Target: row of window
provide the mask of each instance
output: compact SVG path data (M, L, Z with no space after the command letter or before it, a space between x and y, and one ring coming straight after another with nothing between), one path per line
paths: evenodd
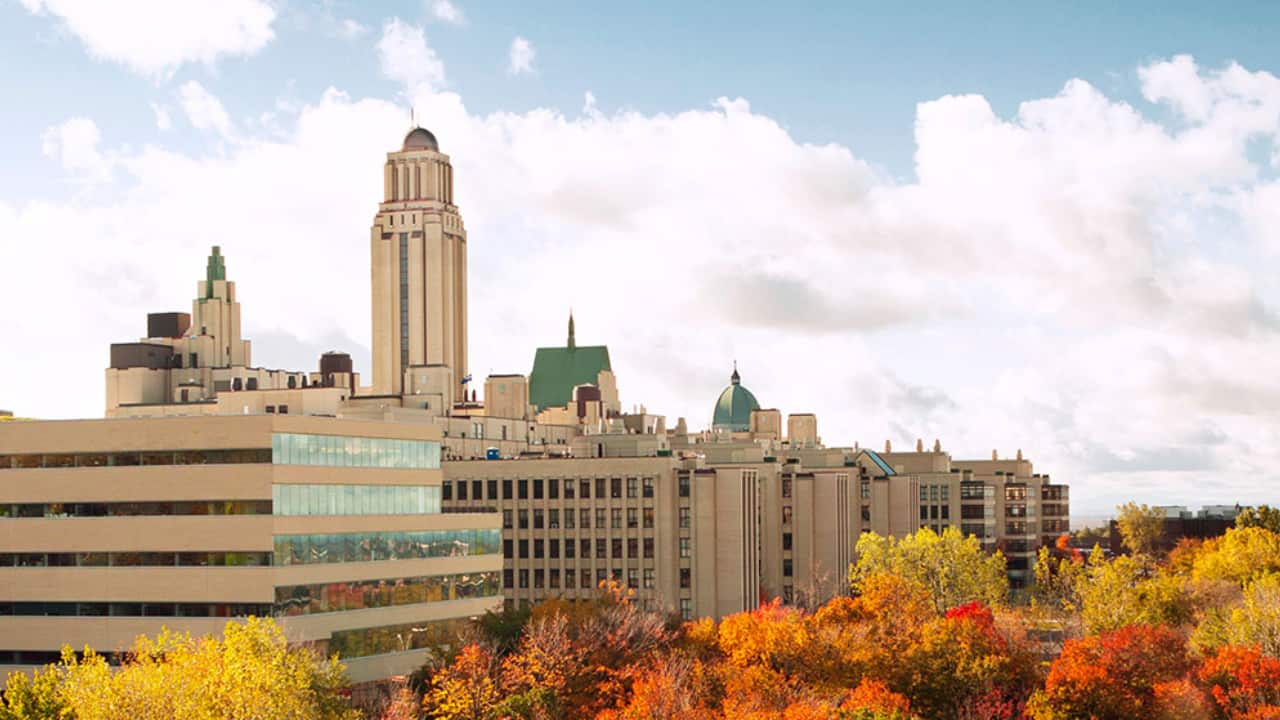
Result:
M617 567L610 570L599 568L593 571L587 567L579 570L554 568L546 569L538 568L533 570L521 569L517 571L510 569L504 570L504 586L508 588L533 589L595 589L607 580L620 583L624 582L623 571ZM655 570L651 568L638 569L632 568L626 570L625 585L632 589L652 589L655 584Z
M272 552L143 552L125 551L119 552L17 553L0 553L0 567L208 567L271 566Z
M461 574L453 574L279 587L275 589L276 602L274 610L276 615L296 615L346 611L473 598L499 596L501 589L497 571Z
M444 481L444 500L464 500L561 499L591 499L594 486L594 496L598 499L610 498L619 499L624 497L624 482L623 478L565 479L504 479ZM654 477L635 478L625 478L625 497L633 499L639 497L654 498ZM501 485L501 496L499 499L499 481Z
M564 529L591 529L593 516L596 529L623 529L623 508L581 508L575 513L574 508L564 509L563 517ZM521 509L515 512L508 509L503 511L503 529L529 529L531 517L533 529L557 529L561 527L561 509L557 508L544 509L536 508L531 511L527 509ZM655 512L652 507L644 508L625 508L626 528L633 529L638 528L653 529L655 520ZM689 508L680 508L680 517L681 527L689 527Z
M920 520L950 520L950 505L920 505Z
M87 602L37 601L33 602L0 602L0 616L73 616L148 617L180 617L195 618L206 617L225 618L249 616L265 617L270 615L272 608L271 604L247 603L99 602Z
M0 469L18 469L96 467L227 464L267 464L272 462L272 451L265 448L249 449L220 449L164 450L105 453L60 453L0 455Z
M433 441L285 433L274 433L272 439L271 460L274 464L343 467L436 469L440 467L441 443Z
M497 553L500 548L500 531L496 529L448 530L323 534L277 535L274 539L274 560L277 565L314 564L464 556Z
M335 631L326 644L321 643L320 653L327 655L334 653L345 659L431 648L450 647L456 645L458 638L470 624L466 618L435 622L421 622L398 625Z
M441 512L441 488L434 486L336 485L330 484L275 484L272 489L275 514L284 516L428 514Z
M271 500L202 500L198 501L113 502L77 503L36 503L0 504L0 518L58 518L138 516L271 515L273 509Z
M523 539L516 541L509 539L503 539L503 554L505 559L541 559L545 558L558 559L561 555L561 542L557 537L548 540L538 539L531 540ZM598 539L594 540L594 557L602 559L607 557L617 559L627 558L634 559L641 557L640 548L643 546L643 559L654 559L654 538L643 538L643 545L638 537L625 539L626 555L623 554L624 540L619 537L610 540ZM592 557L592 541L588 539L581 539L576 542L572 539L565 539L563 547L565 559L574 559L578 557L585 559Z

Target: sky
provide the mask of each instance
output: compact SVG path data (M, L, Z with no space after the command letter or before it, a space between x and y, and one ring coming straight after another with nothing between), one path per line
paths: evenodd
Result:
M455 196L468 229L471 373L528 372L536 346L562 344L571 307L580 344L608 344L623 403L704 427L735 362L762 406L816 414L826 444L903 448L937 439L958 459L1023 453L1053 479L1070 484L1073 516L1105 516L1121 501L1188 505L1272 502L1280 475L1280 287L1280 78L1277 3L1085 2L1056 7L993 3L539 3L446 1L164 0L0 0L0 338L0 406L34 418L101 416L109 344L143 336L146 312L188 310L210 246L221 245L258 366L313 370L321 351L349 350L361 371L369 360L368 231L381 195L381 165L415 118L434 132L455 166Z

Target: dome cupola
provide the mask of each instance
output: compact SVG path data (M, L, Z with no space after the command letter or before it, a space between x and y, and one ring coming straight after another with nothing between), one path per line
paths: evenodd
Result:
M735 364L730 380L730 385L723 390L716 403L713 415L712 429L733 432L744 432L749 431L751 412L760 408L754 395L743 385Z
M435 152L439 152L438 142L434 134L422 127L415 127L405 136L403 144L402 151L427 150Z

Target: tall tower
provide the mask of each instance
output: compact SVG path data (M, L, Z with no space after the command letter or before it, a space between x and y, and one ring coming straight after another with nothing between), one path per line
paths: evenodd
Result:
M401 150L389 152L384 169L384 197L371 227L373 387L376 394L437 396L443 405L462 401L466 398L467 358L467 274L466 231L453 200L453 173L449 158L441 152L434 134L417 126L406 135Z

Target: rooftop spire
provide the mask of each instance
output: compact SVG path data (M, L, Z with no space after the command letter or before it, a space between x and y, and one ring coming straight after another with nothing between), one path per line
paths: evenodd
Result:
M208 284L207 291L209 297L212 297L214 281L226 280L226 272L224 259L220 251L220 246L213 246L207 261L206 278Z
M567 347L572 350L576 348L575 327L572 309L569 314L568 327L568 334Z
M740 384L740 376L737 367L736 358L733 362L733 371L731 377L731 382L734 386Z

